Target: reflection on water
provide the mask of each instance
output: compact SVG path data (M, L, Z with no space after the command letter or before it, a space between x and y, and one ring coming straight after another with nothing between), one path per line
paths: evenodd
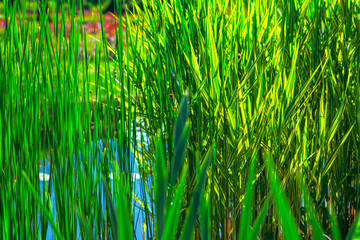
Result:
M135 195L132 202L133 210L135 234L134 239L145 239L144 232L143 224L145 220L145 214L140 203L134 199L138 198L142 201L145 199L149 199L147 192L144 192L142 183L137 164L135 160L134 153L131 151L130 156L133 171L131 175L133 183L133 193ZM44 190L48 190L50 181L51 183L51 190L49 195L51 202L53 217L53 219L56 219L56 202L54 190L54 187L50 173L51 164L49 159L46 159L41 163L39 176L40 180L40 189L42 199ZM114 180L116 178L112 170L113 159L117 160L118 156L117 141L108 140L106 143L107 148L106 152L108 153L110 165L110 172L109 176L110 182L110 186L113 190L114 186ZM102 198L102 202L106 202L104 192L98 193L100 188L102 192L104 187L100 187L95 193L97 198L98 199ZM47 228L46 239L53 239L53 235L50 223ZM95 165L100 166L102 157L100 152L95 158ZM98 145L99 149L103 149L105 146L105 141L100 140L95 143ZM78 221L77 226L77 231L76 238L79 239L80 237L80 227ZM102 206L102 212L105 212L106 205L104 203ZM96 171L94 171L94 180L96 177ZM150 186L151 182L145 183ZM74 165L76 169L76 164L74 164ZM148 206L150 203L148 200ZM93 145L94 143L90 144ZM93 146L89 147L92 148ZM75 156L74 161L75 163Z

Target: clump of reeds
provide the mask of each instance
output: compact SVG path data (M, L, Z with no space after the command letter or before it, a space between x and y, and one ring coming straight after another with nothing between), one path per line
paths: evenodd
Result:
M95 59L87 55L80 61L77 54L80 45L92 36L83 31L83 4L52 4L53 20L58 27L53 35L48 26L49 14L43 1L38 19L26 20L21 13L25 13L23 5L4 3L6 30L0 46L0 157L1 161L0 178L0 225L3 238L45 238L47 226L51 227L56 239L75 239L79 229L82 238L99 239L133 239L138 222L134 213L139 207L145 216L140 225L145 239L358 239L360 232L358 212L360 206L359 151L360 143L359 3L355 1L271 1L143 0L141 9L135 5L127 15L121 16L121 4L117 3L116 47L108 46L104 30L95 47ZM46 157L51 161L50 182L40 193L39 161ZM139 170L142 185L134 185L131 175L136 165ZM57 212L54 218L49 193L53 185ZM71 23L71 31L65 32L65 22ZM113 143L118 148L117 155L111 151ZM138 197L135 187L145 193ZM114 60L110 60L109 51L114 54ZM111 168L115 181L110 181ZM138 129L143 135L137 139ZM101 138L106 144L97 144Z

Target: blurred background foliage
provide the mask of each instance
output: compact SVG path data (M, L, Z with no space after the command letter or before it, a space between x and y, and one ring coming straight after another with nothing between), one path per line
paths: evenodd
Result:
M115 12L116 6L116 1L112 0L83 0L82 3L85 8L95 11L99 11L100 9L100 4L102 12L109 12L107 11ZM126 8L127 8L131 9L134 4L137 3L137 5L141 5L141 0L119 0L118 3L120 3L122 7L121 8L123 12ZM41 1L37 0L19 0L20 5L26 5L27 10L28 9L33 9L33 4L38 4L38 6L40 6L39 2ZM63 0L48 0L47 3L49 8L54 3L58 4L59 3L67 3L67 1ZM6 1L1 1L0 5L0 9L4 9L1 5L7 2L11 3L9 4L13 4L17 1L13 0L9 1L5 0ZM80 2L80 0L76 1ZM73 2L75 1L70 1Z

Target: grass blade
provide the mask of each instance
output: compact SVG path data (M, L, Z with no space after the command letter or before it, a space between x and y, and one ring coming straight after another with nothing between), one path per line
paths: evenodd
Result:
M200 197L206 178L206 172L208 167L212 161L213 154L214 148L211 148L208 152L206 158L206 159L199 173L198 172L197 182L194 193L186 219L185 223L180 240L192 239L192 236L195 225L197 219L197 215L199 207L201 197Z
M274 203L276 207L281 224L283 228L284 234L285 239L289 239L300 240L298 233L289 205L283 192L280 187L280 183L277 177L277 173L273 165L273 161L271 156L267 152L265 155L267 166L268 180L269 178L271 188L274 195Z
M170 184L173 185L175 184L177 177L178 174L183 161L184 156L186 147L186 143L188 139L190 132L190 128L189 124L185 124L188 118L189 113L188 94L186 93L183 100L182 101L179 114L178 115L175 125L174 134L174 149L175 147L174 158L172 164L171 174L170 179Z
M31 183L25 172L26 171L22 171L22 175L24 178L30 190L33 194L40 207L46 218L49 221L53 231L55 232L57 239L64 239L61 234L59 230L56 226L52 218L52 215L51 215L43 204L40 197L37 193L35 189Z
M253 189L254 183L253 181L255 173L256 159L257 152L255 151L253 154L250 165L250 168L246 185L245 196L244 203L242 207L241 219L240 223L242 224L239 226L240 232L239 239L248 239L249 228L251 224L252 203L253 199Z

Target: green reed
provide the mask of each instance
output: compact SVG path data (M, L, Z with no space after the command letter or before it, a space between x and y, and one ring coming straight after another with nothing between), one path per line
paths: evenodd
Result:
M33 15L25 15L25 4L3 2L6 25L4 40L0 45L0 134L1 158L0 189L2 205L0 223L3 239L44 239L49 224L56 239L75 239L79 220L81 239L133 239L136 223L132 201L136 199L146 216L141 225L146 239L302 239L360 239L358 211L360 205L359 162L360 133L359 34L359 3L355 1L272 1L143 0L141 9L134 1L132 10L121 16L122 2L115 2L117 14L116 46L108 46L100 4L99 18L103 29L101 36L96 36L95 57L88 56L89 46L85 43L95 37L83 31L83 2L57 2L33 4ZM40 160L45 158L51 161L51 177L41 197L39 175ZM131 173L135 167L130 151L134 152L141 177L141 190L148 195L134 197ZM119 155L114 157L109 147L100 149L96 142L100 139L117 140ZM149 144L135 139L137 126L149 136ZM49 193L54 185L57 216L53 217ZM113 188L109 187L109 166L111 158L114 178ZM48 24L50 20L57 26L52 34ZM85 49L82 60L77 56L81 46ZM94 160L101 154L101 166ZM109 51L115 53L113 61L109 56ZM72 23L68 31L65 23ZM121 26L126 26L125 35Z

